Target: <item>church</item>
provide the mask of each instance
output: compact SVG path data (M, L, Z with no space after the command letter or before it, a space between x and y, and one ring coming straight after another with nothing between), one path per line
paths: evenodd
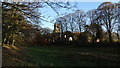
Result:
M54 31L52 32L56 33L60 33L60 24L55 23L54 26Z
M77 37L76 36L80 34L79 32L75 32L73 33L69 31L66 31L62 33L60 25L61 24L55 23L54 26L53 34L54 32L55 41L57 39L66 41L70 41L77 40Z

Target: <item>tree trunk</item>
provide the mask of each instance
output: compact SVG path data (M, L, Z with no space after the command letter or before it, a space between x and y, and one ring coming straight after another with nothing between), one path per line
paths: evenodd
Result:
M117 34L118 42L120 40L118 31L117 30Z
M8 37L6 37L3 42L3 44L8 44Z
M12 45L14 45L15 41L16 40L12 40Z
M112 42L112 37L111 32L112 31L108 30L109 40L109 42Z
M5 43L7 39L8 38L4 38L3 42L1 43L5 44Z
M81 33L81 27L79 25L79 30Z

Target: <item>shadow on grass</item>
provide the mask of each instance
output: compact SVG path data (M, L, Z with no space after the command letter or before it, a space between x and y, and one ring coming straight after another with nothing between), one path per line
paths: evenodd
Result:
M115 48L110 47L106 48L107 47L103 48L105 47L97 48L79 48L71 47L55 46L34 46L26 48L28 49L28 54L32 55L35 59L36 62L34 63L39 65L37 66L99 66L103 65L101 66L106 65L115 66L117 65L118 67L119 63L119 59L120 57L119 53L118 48L114 47Z

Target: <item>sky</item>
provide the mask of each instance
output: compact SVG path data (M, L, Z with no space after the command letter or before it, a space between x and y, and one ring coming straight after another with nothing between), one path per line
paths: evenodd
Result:
M77 9L75 10L80 9L81 9L85 11L86 13L88 10L95 9L102 3L107 1L112 2L119 2L120 0L0 0L1 1L9 2L7 1L12 2L37 2L46 1L50 1L48 2L52 1L55 2L53 1L57 2L55 1L60 2L66 2L64 1L69 2L73 3L70 5L73 5L75 1L76 3L77 1ZM56 15L55 11L52 11L54 10L49 7L51 6L47 6L45 7L40 9L41 14L42 12L42 16L44 16L44 20L45 18L48 22L43 21L41 20L42 23L38 24L44 28L47 27L51 29L54 29L54 22L49 22L56 19L57 17L57 13ZM68 13L72 13L73 11L62 9L58 8L59 13L62 14Z
M77 8L75 8L75 10L80 9L81 9L86 12L89 10L94 9L95 9L102 3L100 2L77 2ZM48 21L49 21L53 20L57 18L57 13L52 9L48 6L45 7L40 10L42 13L42 17L43 15L45 20L46 19ZM42 24L40 25L44 28L47 27L51 29L54 29L54 22L49 23L51 22L47 22L41 20ZM74 12L71 10L67 10L58 8L58 12L61 14L70 13ZM71 5L74 5L76 3L72 2Z

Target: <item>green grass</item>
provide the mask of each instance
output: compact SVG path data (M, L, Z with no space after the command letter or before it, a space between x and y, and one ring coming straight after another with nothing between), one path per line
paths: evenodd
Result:
M106 48L100 47L102 48L76 48L70 47L54 46L30 46L26 48L27 50L27 54L31 55L34 58L30 58L36 66L97 66L101 65L99 66L104 65L118 65L119 63L119 59L120 57L119 52L119 48L114 48L110 47Z

